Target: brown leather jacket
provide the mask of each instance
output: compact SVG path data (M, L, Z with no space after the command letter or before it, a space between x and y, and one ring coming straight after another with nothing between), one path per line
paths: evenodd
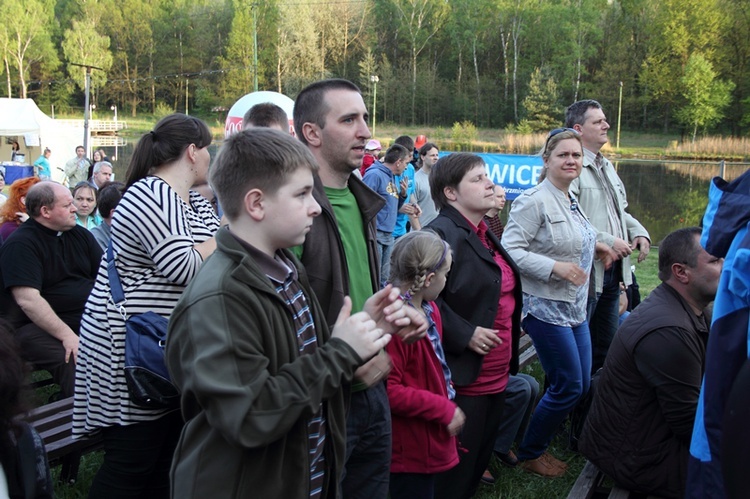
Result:
M302 251L301 260L307 271L310 283L325 313L328 324L332 327L335 323L344 301L344 297L349 294L349 282L348 269L342 241L333 209L325 193L320 177L315 175L313 196L321 207L322 213L314 219L311 231L307 234ZM379 289L379 273L380 265L377 252L376 231L376 216L385 203L381 196L370 189L356 176L352 175L349 180L349 188L357 201L363 220L368 251L368 260L373 292Z

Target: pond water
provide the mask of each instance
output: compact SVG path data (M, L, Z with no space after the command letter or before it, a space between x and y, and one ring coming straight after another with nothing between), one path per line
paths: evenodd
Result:
M630 160L621 160L614 163L619 175L626 187L629 205L629 212L649 230L652 240L656 244L671 231L681 227L696 225L700 222L706 206L708 189L711 178L720 174L719 163L693 163L681 162ZM131 140L123 146L118 147L116 159L113 163L116 179L124 181L128 163L132 154L135 142ZM736 164L726 163L724 176L728 181L736 178L748 168L748 164ZM215 142L208 147L211 157L215 156L219 145ZM104 148L111 158L115 153L114 147Z
M653 244L657 244L669 233L677 228L697 225L701 222L707 203L707 196L711 179L722 172L718 163L683 163L656 161L631 161L624 160L615 163L619 175L626 187L630 213L644 225L650 233ZM727 164L724 171L724 179L731 180L737 177L749 168L747 164Z

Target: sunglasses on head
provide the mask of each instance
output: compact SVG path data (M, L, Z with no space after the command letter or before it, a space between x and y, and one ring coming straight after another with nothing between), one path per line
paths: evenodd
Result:
M550 139L555 136L561 133L568 131L573 132L576 136L580 136L580 133L576 130L572 128L557 128L550 131L547 138L545 142L545 150L546 150Z
M551 130L548 135L548 139L563 132L568 131L575 133L577 135L579 135L579 132L573 128L557 128L552 130Z
M78 189L84 187L89 187L93 188L94 186L91 182L87 181L80 181L74 186L73 190Z

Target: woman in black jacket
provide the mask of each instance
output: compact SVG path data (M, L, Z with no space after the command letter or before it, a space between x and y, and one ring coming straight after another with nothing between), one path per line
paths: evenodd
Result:
M474 154L454 153L439 160L430 173L430 193L441 214L427 226L449 243L454 252L454 262L443 291L437 300L443 322L445 354L457 392L455 401L466 415L466 424L459 438L460 446L467 451L459 456L459 465L439 476L436 485L436 496L453 499L473 496L490 459L497 429L501 419L508 376L518 371L518 343L522 302L520 278L517 268L483 220L487 211L495 206L494 184L488 177L483 160Z

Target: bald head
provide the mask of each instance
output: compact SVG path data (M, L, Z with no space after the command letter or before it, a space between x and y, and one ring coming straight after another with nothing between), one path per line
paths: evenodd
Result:
M491 217L495 217L502 210L505 205L506 201L506 190L501 186L495 183L494 187L495 201L495 207L494 207L487 211L487 216Z
M52 230L65 231L72 229L76 225L75 212L77 211L70 190L58 183L50 181L44 181L36 184L29 189L25 199L26 208L29 216L42 225Z

